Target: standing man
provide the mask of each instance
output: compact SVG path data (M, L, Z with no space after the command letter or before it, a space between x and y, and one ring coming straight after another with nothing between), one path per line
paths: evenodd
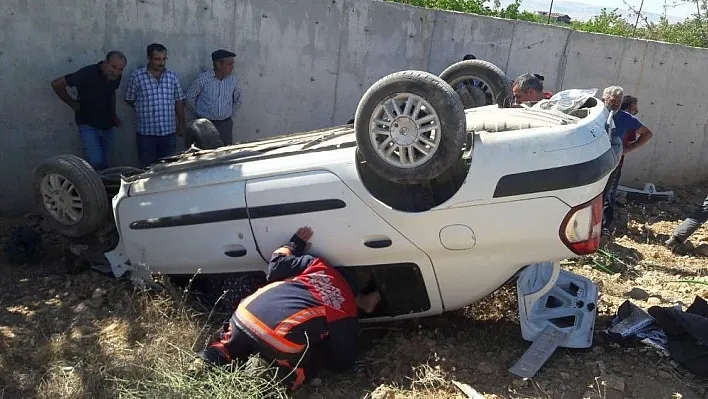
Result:
M612 173L606 185L603 211L602 236L610 236L610 228L614 219L614 210L617 188L619 184L624 155L636 150L645 144L653 137L653 132L646 127L633 115L626 111L621 109L624 98L623 88L618 86L612 86L606 88L603 92L603 101L606 107L610 110L615 126L612 135L625 143L627 135L640 136L623 148L623 153L619 165Z
M84 156L89 164L97 170L107 169L108 165L108 154L113 137L113 127L122 125L116 111L116 91L120 85L122 73L127 63L127 59L124 54L118 51L109 51L103 61L82 68L70 74L59 77L52 81L51 86L59 98L74 110L74 116L83 145ZM73 99L67 92L66 87L76 87L78 92L78 99Z
M128 104L135 109L137 126L137 146L141 166L144 167L176 152L176 136L182 137L185 122L184 109L184 95L177 75L166 67L167 55L167 49L162 44L154 43L147 46L147 65L137 69L130 77L125 94L125 99Z
M232 116L238 109L242 102L240 89L236 78L233 74L235 53L221 49L213 52L211 56L214 70L202 72L187 90L186 102L197 118L205 118L211 121L219 132L225 146L233 143L232 133L233 123Z

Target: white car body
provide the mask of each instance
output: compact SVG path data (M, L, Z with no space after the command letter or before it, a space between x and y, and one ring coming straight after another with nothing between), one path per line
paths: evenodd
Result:
M114 216L120 239L118 247L107 255L117 276L128 270L146 269L153 273L190 275L266 271L271 253L287 241L299 226L312 226L314 233L311 252L338 266L358 266L414 264L418 269L408 295L422 301L419 305L376 316L374 320L428 316L464 307L492 293L527 265L579 256L566 241L599 240L598 207L607 179L619 160L607 133L608 111L598 99L582 119L555 112L523 108L480 107L466 110L467 126L474 143L466 180L450 199L424 212L411 212L394 209L371 194L357 168L357 150L353 127L345 126L263 140L183 156L179 161L155 165L146 173L122 179L119 193L112 200ZM581 207L566 230L561 227L576 207ZM587 233L593 237L573 237ZM395 286L395 278L386 282Z

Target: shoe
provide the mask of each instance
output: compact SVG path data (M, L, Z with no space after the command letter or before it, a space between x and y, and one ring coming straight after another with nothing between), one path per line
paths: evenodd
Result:
M610 230L606 228L602 228L601 232L601 236L607 238L611 236L611 234Z

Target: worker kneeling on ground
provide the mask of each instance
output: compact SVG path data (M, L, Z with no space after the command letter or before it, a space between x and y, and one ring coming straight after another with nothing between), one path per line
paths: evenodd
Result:
M363 281L361 285L356 282L356 273L340 268L334 268L320 258L304 254L313 231L308 227L300 227L287 244L274 251L270 261L267 277L268 284L242 300L225 327L219 340L210 344L200 355L208 363L215 365L225 365L234 360L244 360L256 352L267 362L276 362L280 367L280 371L290 375L291 387L295 391L309 378L323 355L328 358L330 367L335 370L344 370L354 364L356 352L356 338L359 329L358 318L358 307L367 313L373 312L382 297L377 291L360 295L358 287L365 287L369 281Z

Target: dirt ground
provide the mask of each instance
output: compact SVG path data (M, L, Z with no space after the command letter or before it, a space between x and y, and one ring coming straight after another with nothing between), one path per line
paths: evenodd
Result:
M42 222L32 215L0 219L0 234L6 238L13 227L26 225L43 231L42 258L38 265L15 265L2 261L0 272L0 398L90 398L139 397L140 384L170 370L180 373L185 364L167 361L176 353L198 349L208 335L218 327L225 316L187 307L187 293L175 291L170 295L140 292L129 284L91 270L70 275L66 274L65 242L47 232ZM342 375L323 374L295 396L303 398L465 398L451 381L466 383L488 398L707 398L708 381L697 380L648 347L625 348L599 341L588 350L559 349L532 380L520 380L507 371L530 345L522 339L518 322L515 285L509 284L476 305L443 316L382 325L364 325L360 340L361 356L354 370ZM633 288L644 289L643 298L631 301L645 309L652 305L690 304L696 295L708 297L708 285L679 282L688 279L706 279L708 261L700 248L685 256L674 255L660 245L681 219L705 198L707 184L694 189L678 190L675 204L629 204L618 210L619 229L611 240L602 240L605 253L564 262L564 268L588 277L600 285L596 332L604 328ZM691 239L696 246L708 240L708 228L702 228ZM612 270L613 275L598 268L592 259ZM178 397L163 389L158 397Z

